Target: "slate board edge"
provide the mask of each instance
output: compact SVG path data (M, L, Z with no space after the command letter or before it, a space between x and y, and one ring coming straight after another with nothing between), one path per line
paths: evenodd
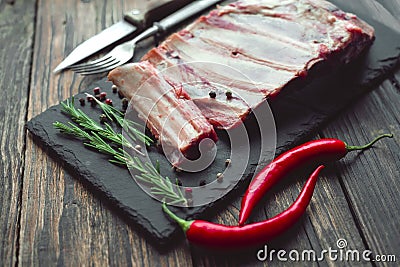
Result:
M117 200L114 204L115 199L105 192L103 192L96 187L97 182L93 183L81 177L82 173L70 166L68 166L60 160L59 156L52 146L57 146L57 144L52 144L46 145L45 140L42 140L42 137L37 137L31 127L36 118L40 116L40 114L27 123L27 127L33 134L34 140L39 142L41 146L46 148L48 154L67 167L67 172L72 173L72 176L78 180L84 185L96 190L95 195L99 194L110 199L110 205L116 207L122 211L117 213L124 219L127 219L127 223L137 226L145 230L144 232L148 232L146 228L135 222L135 216L131 214L125 214L126 208L124 207L119 207ZM359 94L355 95L352 99L364 94L371 90L370 86L374 86L380 83L383 79L389 75L389 72L399 65L400 61L399 55L387 59L392 62L383 68L369 70L377 73L373 80L368 80L364 85L363 83L364 90L360 90ZM290 142L277 147L277 154L279 154L285 150L298 144L315 135L318 129L329 123L331 119L337 116L337 114L333 114L335 115L329 116L326 120L322 120L314 124L313 130L298 136ZM157 241L153 243L158 246L160 241L156 239L165 234L165 230L163 233L157 232L158 237L154 239L153 235L146 233L146 236L150 237L149 241ZM212 208L212 214L219 210L207 205L200 214L207 213ZM178 228L177 226L171 231L169 233L169 238L176 235ZM340 109L342 113L350 105L350 101L345 107ZM400 54L400 49L398 46L396 53ZM204 214L205 216L210 217L211 214ZM167 245L171 240L164 243ZM106 201L105 204L109 205ZM237 191L237 188L233 189Z
M63 165L69 174L80 182L91 191L94 195L100 199L104 197L110 201L105 204L109 207L118 208L114 212L129 225L142 229L146 238L161 250L171 243L178 235L180 231L179 227L175 226L171 231L162 233L153 228L146 227L147 224L142 225L139 221L144 218L132 211L132 209L123 205L109 193L105 187L100 183L96 179L88 169L71 165L61 159L60 154L65 154L65 151L57 151L58 145L50 141L39 134L35 122L36 120L40 120L41 113L27 122L26 127L32 134L34 141L38 141L41 146L44 147L48 154L50 156ZM298 136L289 143L284 143L277 147L276 155L278 155L286 150L299 144L315 135L321 128L328 124L330 120L337 116L337 114L315 122L314 126L311 131ZM351 99L355 99L359 96L365 94L373 89L371 86L378 83L387 76L400 64L400 53L397 57L393 57L391 62L385 70L377 71L378 75L360 87L364 87ZM223 208L223 204L233 199L232 194L228 194L228 196L218 201L218 205L209 205L201 207L198 214L188 218L193 219L203 216L209 218L213 217L216 212ZM241 192L242 187L250 182L243 178L235 187L232 191L237 191ZM338 110L343 111L349 106L350 101L342 108ZM58 105L54 105L45 111L57 109ZM67 154L72 158L76 159L71 151ZM88 174L89 179L85 178L84 174ZM84 91L74 96L74 97L85 92Z
M68 174L79 182L95 196L100 200L107 199L103 202L111 212L113 212L126 222L132 228L141 233L156 247L161 251L165 249L177 238L183 234L179 226L170 220L172 226L170 231L164 231L160 232L156 227L152 226L151 222L136 212L131 208L121 203L116 197L112 195L102 183L97 180L95 176L90 170L86 168L84 163L78 160L72 151L59 144L52 142L49 137L46 130L40 122L43 114L50 112L61 112L59 104L49 108L26 123L26 127L34 141L42 147L47 154L57 162L61 164ZM228 194L221 198L217 201L200 207L195 207L196 213L188 216L187 219L206 218L211 218L235 197L237 189L243 186L246 181L247 176L241 179ZM71 139L71 142L81 142L78 140ZM81 92L74 96L75 97L85 92ZM72 162L78 162L81 164L72 164ZM250 174L254 173L253 168ZM170 208L174 211L174 206ZM161 210L161 202L160 204L160 212Z
M84 164L76 165L69 164L69 162L62 160L61 155L65 155L68 154L67 159L73 159L77 160L73 153L65 153L65 150L63 151L56 149L59 145L55 144L48 139L46 139L39 133L40 131L37 127L35 121L40 119L40 114L27 123L26 127L31 133L33 140L42 147L49 156L62 165L69 175L82 184L90 192L97 198L100 200L106 199L108 200L101 203L104 203L110 211L116 214L130 226L139 231L136 232L144 233L144 236L156 247L161 250L172 241L172 236L175 236L179 229L176 227L171 231L167 233L161 233L155 228L146 227L152 224L145 224L139 223L143 220L148 221L139 214L131 210L131 208L121 204L101 183L100 184L89 169L83 168ZM58 105L54 105L48 109L55 109ZM171 241L166 241L166 239L171 239Z
M393 57L394 58L386 59L391 61L390 65L378 70L371 70L376 73L374 78L369 80L365 81L365 83L359 85L358 92L349 100L354 100L373 91L381 83L386 79L391 76L396 69L400 67L400 45L398 48L398 55ZM326 125L330 123L330 121L337 117L340 114L336 114L328 117L328 119L320 122L316 126L313 132L307 133L294 140L293 142L280 145L276 147L276 156L277 156L286 150L294 147L300 144L314 135L317 134L317 130L321 130ZM351 101L348 102L343 108L339 108L335 113L341 113L346 111L351 105Z

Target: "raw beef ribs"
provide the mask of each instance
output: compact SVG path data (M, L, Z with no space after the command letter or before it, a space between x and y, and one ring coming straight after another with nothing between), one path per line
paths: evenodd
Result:
M146 66L150 64L159 71L158 76L160 82L169 84L176 91L184 92L181 97L193 101L207 120L217 128L230 129L240 124L250 111L268 98L277 94L294 79L306 79L309 70L317 64L326 63L338 65L350 62L372 43L374 38L374 31L372 27L352 14L343 12L328 2L321 0L244 0L217 8L177 33L173 34L157 47L149 51L142 60ZM109 79L114 82L117 75L122 79L136 81L128 77L134 76L138 65L133 65L137 67L125 67L112 71L109 75ZM198 140L205 136L214 134L202 119L200 131L192 131L185 136L190 140ZM153 116L148 123L153 132L157 132L157 128L160 123L158 116ZM132 84L125 84L123 90L127 96L131 96L130 90L136 91ZM149 88L148 94L157 94L159 89L155 84L153 88ZM185 114L178 120L183 122L192 116ZM146 104L141 103L135 109L147 109ZM194 107L190 107L195 112L193 116L198 116L199 111ZM169 108L163 105L157 108ZM165 103L171 103L169 98Z
M182 97L183 91L177 91L160 76L158 71L147 62L136 63L128 64L114 70L110 73L110 79L119 89L124 95L130 98L133 103L132 107L136 110L140 118L146 121L147 126L155 137L160 141L164 150L174 166L178 166L182 160L202 139L209 138L217 142L217 136L212 126L205 118L199 109L193 102Z
M306 0L279 1L269 0L247 0L220 7L206 16L201 17L183 30L168 37L163 43L146 54L143 59L149 61L160 70L173 66L179 66L174 73L166 72L165 79L176 86L182 86L210 122L216 127L228 129L235 126L266 98L275 95L291 81L298 78L304 78L312 67L319 62L339 63L347 63L358 56L362 51L372 43L374 36L373 28L353 15L342 11L326 1ZM211 62L225 65L239 70L244 75L230 75L230 71L214 72L213 65L201 64L192 64L192 62ZM209 93L210 89L216 92L216 99L210 99ZM232 92L232 98L227 98L225 94L227 89ZM192 86L193 81L204 81L197 86ZM214 86L204 86L208 83Z

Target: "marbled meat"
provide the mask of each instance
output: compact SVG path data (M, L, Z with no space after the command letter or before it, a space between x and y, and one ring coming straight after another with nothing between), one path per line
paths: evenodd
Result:
M330 3L322 0L243 0L225 6L221 6L195 21L184 29L171 35L157 47L152 49L141 60L158 70L158 78L172 87L177 92L182 92L181 97L194 103L198 108L190 107L196 117L200 110L209 123L218 128L230 129L241 123L251 111L266 99L276 95L292 81L296 79L306 79L309 70L317 64L326 63L337 65L348 63L357 57L374 41L374 29L355 15L342 11ZM136 80L128 77L134 76L137 68L124 66L109 73L109 79L116 84L116 76L125 80L123 91L127 96L131 96L130 90L135 91ZM209 130L192 131L186 137L190 140L199 140L205 133L214 134L202 119L202 126ZM148 123L156 133L160 124L158 117L152 117ZM148 94L157 93L159 89L154 84L154 88L149 88ZM146 104L140 104L136 109L147 109ZM179 119L183 121L190 117L186 113ZM168 108L167 105L158 108Z
M183 91L177 91L160 76L158 71L152 65L147 62L139 62L125 65L112 71L110 75L110 79L119 89L125 96L130 98L133 104L131 105L137 112L139 117L145 121L147 126L155 137L161 144L165 153L166 153L174 166L178 166L182 160L195 154L195 148L202 139L209 138L217 142L217 136L212 125L208 122L199 109L192 101L182 97Z

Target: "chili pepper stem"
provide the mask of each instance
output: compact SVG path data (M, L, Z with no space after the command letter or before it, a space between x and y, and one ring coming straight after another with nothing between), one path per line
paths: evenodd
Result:
M170 218L177 222L183 230L186 233L190 226L193 222L194 221L187 221L181 218L176 215L170 210L168 208L165 202L163 202L162 207L164 212L168 214Z
M348 152L358 150L364 150L370 148L374 144L381 139L386 137L391 138L393 138L393 134L383 134L377 137L369 143L365 145L361 146L348 146L346 143L346 148Z

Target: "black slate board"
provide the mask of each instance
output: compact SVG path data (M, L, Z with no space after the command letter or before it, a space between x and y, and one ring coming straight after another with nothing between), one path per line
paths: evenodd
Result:
M361 94L366 92L390 70L394 68L400 61L400 35L398 30L385 26L392 24L393 17L387 17L388 22L376 20L377 14L368 5L374 1L359 1L336 0L332 2L344 10L358 15L372 25L376 31L376 41L364 57L341 69L319 77L313 71L310 76L315 76L312 82L306 85L293 84L269 104L274 114L277 128L277 154L303 141L308 138L325 124L338 112L354 101ZM84 183L94 194L108 203L110 208L122 217L135 228L140 230L156 245L162 247L172 241L178 231L176 224L167 219L161 210L159 202L153 199L143 192L133 180L126 169L110 164L104 164L108 158L89 149L83 147L82 142L66 137L53 128L53 121L68 122L67 117L60 112L60 104L50 108L27 123L27 127L37 141L48 151L50 156L62 163L70 174ZM235 189L230 192L226 197L209 205L194 208L176 209L178 215L188 218L206 218L211 216L243 192L245 185L249 182L247 178L255 169L254 164L250 164L245 174ZM120 101L116 94L111 93L110 84L101 80L82 90L92 93L92 88L99 86L113 98L115 104L119 105ZM101 113L87 105L83 109L96 119ZM142 46L137 58L151 47ZM254 120L250 118L245 122L249 127L253 127ZM208 179L214 179L215 171L207 174ZM257 160L259 151L255 151L252 155ZM167 167L162 169L163 174L169 171ZM84 97L80 93L76 98ZM257 146L257 137L253 144ZM220 160L227 156L220 155Z

